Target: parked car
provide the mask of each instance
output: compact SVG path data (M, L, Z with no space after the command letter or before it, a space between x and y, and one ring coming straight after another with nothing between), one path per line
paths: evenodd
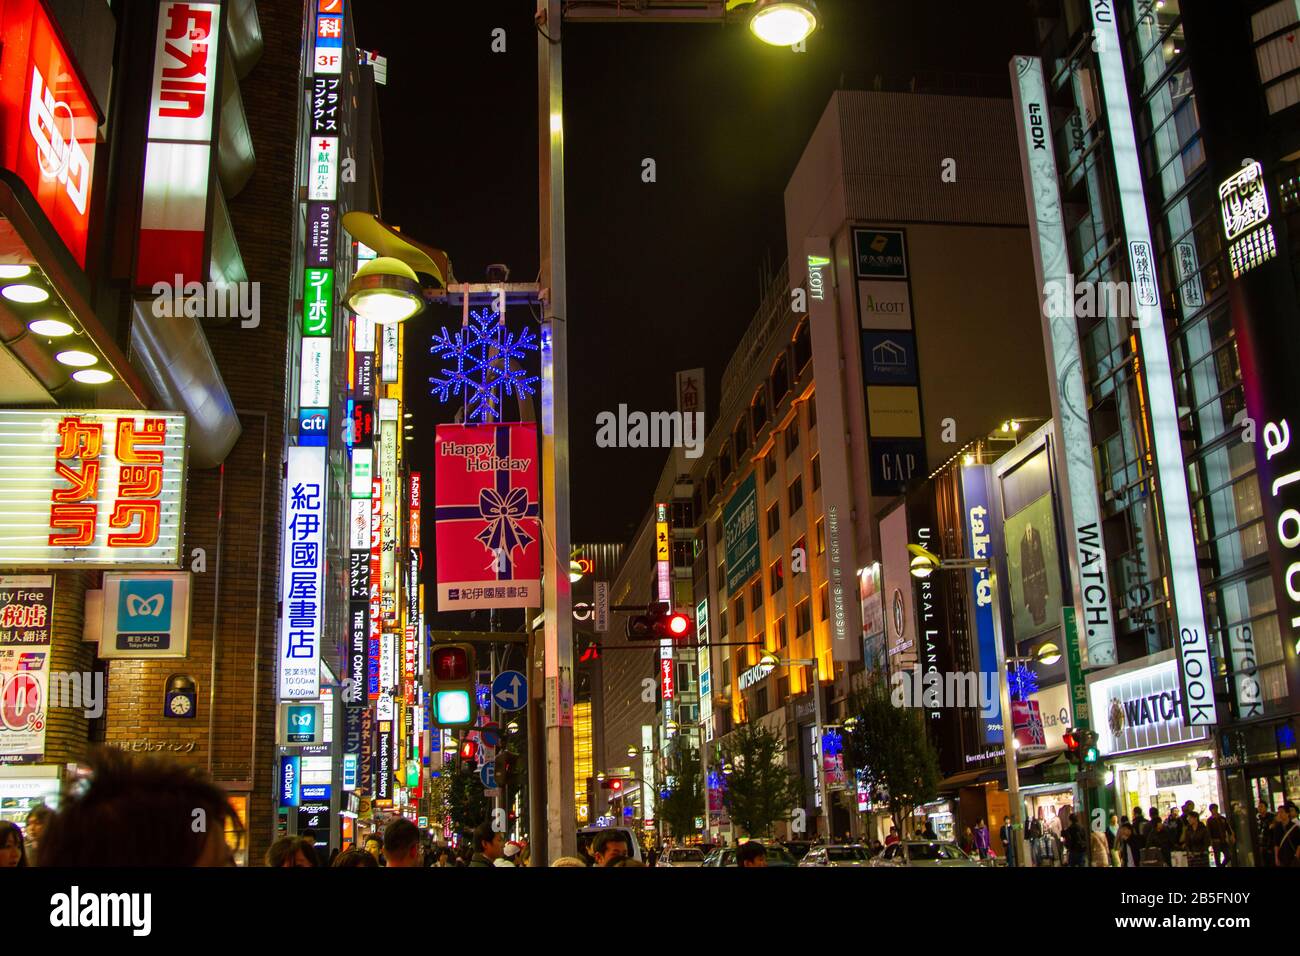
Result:
M774 867L793 867L797 865L796 861L787 849L778 843L759 841L767 849L767 865ZM724 847L716 850L707 858L703 865L715 867L737 867L736 847Z
M781 843L786 848L797 861L801 861L808 852L817 845L814 841L806 840L787 840Z
M866 848L860 845L834 844L822 846L813 846L797 864L802 867L822 866L843 867L860 867L870 865L870 858Z
M660 856L656 864L658 866L681 867L696 867L703 866L705 862L705 853L698 847L673 847L665 850Z
M893 866L939 868L962 867L982 867L983 862L964 853L957 844L943 841L904 841L887 847L869 863L873 866Z

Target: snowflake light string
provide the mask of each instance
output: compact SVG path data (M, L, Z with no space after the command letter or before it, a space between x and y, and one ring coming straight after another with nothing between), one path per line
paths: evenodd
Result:
M502 405L507 397L528 398L535 394L541 376L529 374L523 363L528 353L539 351L540 344L536 334L527 325L517 334L507 328L500 312L486 308L470 311L468 319L458 331L451 333L445 326L432 340L431 353L450 365L440 375L429 379L433 395L446 405L456 396L464 401L466 422L500 422Z

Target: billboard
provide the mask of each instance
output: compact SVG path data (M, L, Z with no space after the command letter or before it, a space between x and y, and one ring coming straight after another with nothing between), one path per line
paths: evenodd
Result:
M0 764L37 762L43 758L48 706L49 674L53 625L54 578L50 576L0 576Z
M961 472L963 511L965 519L966 558L994 561L1001 542L995 539L996 530L990 510L991 505L988 467L983 465L963 465ZM982 674L992 675L992 686L997 686L1001 678L998 666L994 612L996 601L989 567L970 570L970 591L973 608L970 627L972 633L974 657L977 668ZM995 702L996 713L987 718L981 717L982 739L985 744L1004 743L1000 696Z
M323 575L325 566L326 518L326 452L325 448L293 446L288 449L282 518L283 545L281 555L281 629L278 658L278 679L279 697L284 700L315 700L320 694L320 657L322 634Z
M760 558L756 476L751 472L725 504L723 512L723 528L728 596L735 593L759 570Z
M899 673L910 673L920 659L916 644L915 613L912 580L909 570L911 556L907 549L909 538L906 508L901 504L882 518L879 525L882 561L882 600L885 623L887 665L890 676Z
M178 413L89 410L0 410L0 566L50 566L54 565L176 567L181 559L187 419Z
M435 431L434 521L438 607L439 611L487 607L541 607L541 535L539 511L537 427L530 423L490 424L475 425L438 425Z

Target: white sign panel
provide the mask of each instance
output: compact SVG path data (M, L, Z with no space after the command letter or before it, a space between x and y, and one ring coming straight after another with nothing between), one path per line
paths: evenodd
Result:
M369 499L359 498L352 498L351 503L349 547L353 552L369 551L370 545L371 504Z
M178 0L160 5L154 55L154 71L150 113L147 137L151 140L173 140L208 143L211 139L219 58L220 28L220 4Z
M1179 684L1177 661L1170 655L1164 661L1147 667L1099 680L1088 679L1088 689L1094 729L1098 734L1098 746L1103 756L1203 740L1209 735L1206 728L1186 725L1183 716L1182 691Z
M288 450L283 513L283 537L281 579L281 630L278 659L280 698L286 700L313 700L319 697L320 687L319 677L322 631L323 575L325 559L326 488L326 448L312 446L292 446Z
M860 324L862 329L891 330L911 330L913 326L908 283L903 281L859 280Z
M352 461L351 494L353 498L369 501L373 491L373 451L369 448L354 447L352 451ZM368 542L363 550L370 548Z
M1042 317L1055 431L1055 451L1069 489L1063 500L1072 533L1072 571L1076 601L1085 631L1088 661L1091 666L1109 666L1118 663L1107 575L1108 564L1102 540L1088 405L1081 368L1078 329L1074 314L1074 295L1051 130L1050 113L1041 59L1017 56L1012 60L1013 88L1021 121L1019 142L1037 277L1043 296Z
M31 411L0 409L0 566L175 567L180 563L185 474L186 420L182 413L76 410Z
M1141 342L1166 544L1176 621L1184 706L1191 724L1204 727L1218 722L1213 685L1213 666L1206 627L1186 477L1182 458L1181 435L1162 311L1160 307L1141 170L1116 19L1116 0L1091 0L1107 120L1125 234L1128 239L1138 328Z
M183 658L187 656L190 616L191 574L186 571L166 573L105 573L103 584L103 611L98 656L105 659L142 658Z
M382 332L381 341L381 381L385 383L395 383L398 379L399 331L397 324L387 324L381 327Z
M308 166L308 199L312 201L336 201L337 187L339 142L338 137L313 137L310 141L310 154Z
M307 337L302 339L302 351L299 404L301 408L328 408L330 404L330 375L331 339L322 337Z

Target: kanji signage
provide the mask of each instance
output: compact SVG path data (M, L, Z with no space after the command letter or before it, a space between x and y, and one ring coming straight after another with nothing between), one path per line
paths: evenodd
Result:
M314 70L316 74L338 74L342 73L344 26L344 0L317 0L317 12L315 21Z
M334 274L331 268L307 268L305 274L303 306L303 335L308 336L331 336L333 327L334 301Z
M44 754L47 699L53 619L54 580L52 576L0 576L0 763L26 763L40 761Z
M91 567L129 564L139 566L176 566L180 559L187 423L183 414L156 412L0 410L0 566L45 566L75 564Z
M338 114L341 101L341 93L342 81L341 76L315 76L312 82L311 120L312 120L311 132L312 136L337 136L339 132Z
M435 434L435 509L438 610L489 607L540 607L540 534L536 426L528 423L472 425L439 425Z
M49 221L78 263L85 265L98 121L96 107L41 0L7 0L0 15L2 58L0 62L0 150L4 167L16 173L29 189Z
M1262 166L1259 162L1248 162L1241 170L1219 185L1219 198L1225 238L1230 242L1229 251L1234 279L1277 255L1273 226L1269 223L1270 213Z
M288 700L314 700L320 695L320 656L322 632L323 574L325 562L326 452L325 448L293 446L288 449L283 522L281 631L278 657L279 697Z

